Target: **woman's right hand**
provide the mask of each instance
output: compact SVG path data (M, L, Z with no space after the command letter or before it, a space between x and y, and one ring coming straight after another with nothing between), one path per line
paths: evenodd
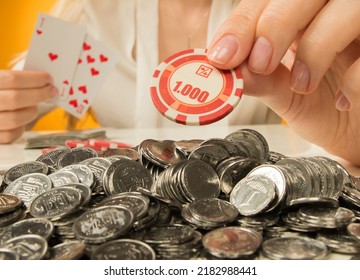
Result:
M57 90L52 84L52 78L48 73L37 71L24 71L0 70L0 144L5 144L10 143L22 135L25 129L25 126L34 120L38 115L37 105L41 102L49 100L56 96L58 94Z

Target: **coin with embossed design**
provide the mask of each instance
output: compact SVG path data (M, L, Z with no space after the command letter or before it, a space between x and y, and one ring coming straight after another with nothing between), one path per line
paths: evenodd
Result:
M21 177L10 183L4 191L4 193L9 194L15 195L22 199L27 208L35 198L39 195L51 189L52 185L51 181L48 176L40 173L33 173L31 174L25 175Z
M144 242L138 240L130 239L119 239L117 240L109 241L97 247L92 254L91 258L95 260L155 260L156 256L154 249Z
M80 191L74 188L70 187L58 187L41 194L34 199L30 205L30 214L34 217L53 219L58 219L71 213L78 209L81 202L81 195Z
M86 211L85 213L75 220L73 227L74 232L76 237L89 243L99 244L119 237L123 235L129 231L132 226L134 222L134 214L128 209L124 207L116 206L104 206L96 208Z

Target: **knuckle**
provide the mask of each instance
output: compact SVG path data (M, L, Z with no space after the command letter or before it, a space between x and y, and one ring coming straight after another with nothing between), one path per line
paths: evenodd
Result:
M288 14L281 9L266 9L259 19L259 25L267 29L272 28L270 29L277 28L281 28L288 27L292 25L291 19Z
M7 110L14 110L18 108L20 103L21 99L20 95L18 91L14 90L15 91L8 91L6 95L5 93L2 98L3 106L6 107Z

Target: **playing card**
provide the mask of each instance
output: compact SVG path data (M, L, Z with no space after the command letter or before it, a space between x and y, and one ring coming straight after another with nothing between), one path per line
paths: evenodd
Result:
M83 43L82 44L82 50L80 56L77 60L77 68L67 97L59 100L59 105L76 117L81 118L81 117L91 105L95 95L99 91L105 80L116 63L116 58L115 53L106 48L89 35L87 34Z
M72 80L74 76L77 65L78 58L80 54L83 42L86 34L85 29L81 27L44 14L40 14L34 31L31 43L25 63L24 68L26 70L34 70L45 71L51 74L54 80L54 85L59 89L59 99L65 99L70 88Z

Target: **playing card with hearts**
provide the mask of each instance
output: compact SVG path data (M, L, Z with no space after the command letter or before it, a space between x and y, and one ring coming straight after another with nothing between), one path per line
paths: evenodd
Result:
M81 27L41 13L38 18L24 66L24 70L36 70L48 72L53 78L54 84L58 89L60 94L60 98L68 91L77 66L77 60L81 51L81 47L86 35L85 29ZM64 83L64 81L69 81L68 83Z
M116 57L113 52L103 47L102 45L89 35L86 35L85 39L82 45L82 51L77 62L78 63L76 71L67 97L59 101L59 105L64 108L73 115L79 118L83 115L92 103L96 93L99 91L105 80L115 65L116 61Z
M57 105L63 108L68 112L80 119L90 106L93 101L95 95L99 90L116 63L116 56L113 52L106 48L85 32L84 28L75 25L44 14L40 14L34 31L32 40L25 63L24 69L45 71L51 74L54 80L54 84L59 90L59 96L56 101Z

